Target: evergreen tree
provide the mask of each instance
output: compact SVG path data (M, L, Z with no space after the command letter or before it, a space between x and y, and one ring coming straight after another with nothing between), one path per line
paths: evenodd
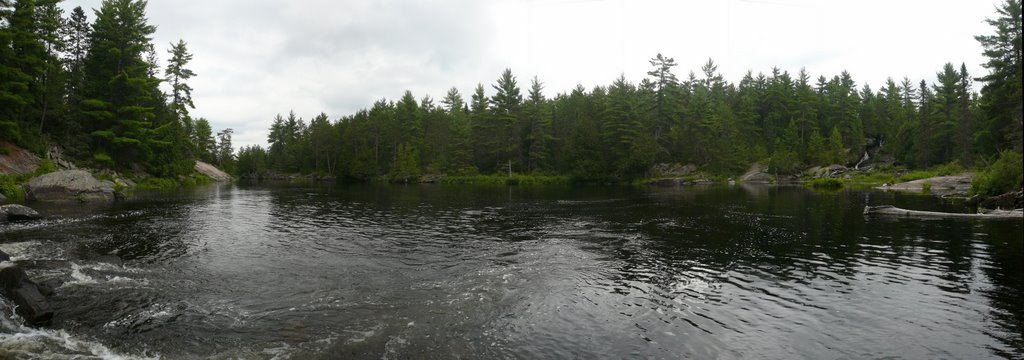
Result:
M181 125L187 134L191 135L194 131L192 121L189 113L189 109L195 109L191 94L193 88L186 82L196 75L192 70L187 68L188 63L192 60L193 55L188 52L187 45L183 40L179 40L176 44L171 44L171 48L167 51L172 55L164 72L165 79L171 87L170 101L169 107L175 118Z
M982 106L988 119L987 136L998 143L998 149L1012 149L1018 152L1022 152L1022 119L1024 112L1022 101L1022 12L1020 0L1007 0L997 8L998 18L988 19L987 23L995 28L995 34L975 36L984 49L984 54L989 60L983 66L989 70L989 74L978 79L986 83L981 90L983 97Z

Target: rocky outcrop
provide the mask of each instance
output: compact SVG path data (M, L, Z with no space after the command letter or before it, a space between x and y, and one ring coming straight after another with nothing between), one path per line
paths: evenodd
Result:
M28 174L37 170L41 163L41 159L26 150L9 143L0 143L0 148L4 149L0 153L0 174Z
M41 218L41 215L33 209L26 206L15 204L6 205L0 206L0 217L1 217L9 221L16 221L33 220Z
M229 182L233 179L230 175L224 172L210 164L201 161L197 161L194 167L196 171L209 177L216 182Z
M746 183L770 183L772 180L772 176L766 172L769 170L766 166L756 163L754 163L746 173L740 177L740 181Z
M965 173L958 175L933 177L890 185L884 185L877 188L882 190L927 193L940 196L967 196L974 173Z
M38 284L31 280L22 268L13 264L9 260L0 263L0 293L16 305L16 312L24 319L27 324L35 325L48 323L52 318L54 313L48 302L46 296L52 293L52 289ZM1 258L9 258L6 253Z
M687 177L696 174L698 170L696 166L692 164L685 165L677 163L659 163L652 166L651 171L650 169L652 175L657 178L674 178Z
M81 170L66 170L47 174L33 178L23 186L27 200L34 201L65 202L63 201L108 202L115 200L114 185L111 181L101 181L96 179L88 172Z
M811 168L804 172L804 175L818 179L825 178L839 178L844 174L850 171L850 169L842 165L835 164L824 167L815 167Z

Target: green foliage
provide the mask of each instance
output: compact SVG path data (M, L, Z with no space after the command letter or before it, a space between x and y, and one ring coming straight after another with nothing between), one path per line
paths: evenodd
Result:
M21 185L24 181L23 177L8 175L0 175L0 194L4 195L9 203L19 203L24 202L25 196L23 189Z
M1013 151L1007 150L1002 152L997 160L984 171L978 174L971 183L971 193L986 196L993 196L1012 191L1018 191L1022 189L1022 182L1024 182L1024 168L1022 168L1022 154Z
M838 189L844 187L844 181L840 179L832 178L822 178L818 179L814 179L810 181L804 183L804 185L812 188L821 189Z
M951 162L949 163L935 166L928 169L914 171L904 174L899 177L899 182L905 182L929 178L933 177L954 175L962 173L964 171L957 162Z
M108 154L101 152L93 155L93 160L97 163L103 166L112 166L113 164L113 160Z

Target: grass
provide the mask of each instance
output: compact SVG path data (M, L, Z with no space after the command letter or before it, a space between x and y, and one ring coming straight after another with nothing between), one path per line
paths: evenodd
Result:
M955 162L934 166L928 169L914 171L904 174L898 178L898 182L905 182L923 179L940 176L945 176L958 174L963 172L964 170L959 164Z
M162 191L172 191L181 188L189 188L197 186L204 185L211 183L212 179L205 175L194 171L192 174L177 179L169 178L157 178L153 177L137 180L135 189L141 190Z

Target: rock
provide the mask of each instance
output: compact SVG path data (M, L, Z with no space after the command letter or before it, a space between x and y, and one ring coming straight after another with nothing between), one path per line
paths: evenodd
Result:
M754 162L746 173L740 177L740 181L747 183L770 183L772 179L771 175L767 173L768 168L765 166Z
M2 204L6 202L7 200L7 198L2 194L0 194L0 204Z
M0 155L0 174L28 174L37 170L41 163L41 159L28 151L12 144L0 142L0 146L6 150L6 155Z
M10 261L11 258L10 255L0 250L0 263L7 261Z
M33 209L26 206L15 204L10 204L6 205L0 206L0 214L4 214L7 220L12 221L35 220L41 218L41 215Z
M655 177L675 178L693 175L697 172L697 167L692 164L687 164L685 165L677 163L658 163L651 167L651 173Z
M49 322L53 316L53 312L46 298L40 290L40 286L28 278L24 270L7 262L4 266L0 266L0 284L4 296L17 305L16 312L29 324L43 324Z
M81 170L66 170L47 174L33 178L27 183L23 185L25 191L26 199L33 201L49 201L53 202L72 201L90 201L109 202L115 199L113 182L107 181L100 181L96 179L88 172Z
M834 178L838 176L848 172L849 170L846 166L835 164L822 168L820 168L815 176L817 178Z
M61 147L57 146L51 146L48 150L46 156L50 160L57 166L61 169L70 170L74 170L78 168L68 160L63 157Z
M233 179L230 175L211 165L207 163L199 161L196 161L195 167L194 167L196 171L209 177L215 182L229 182Z
M973 173L965 173L958 175L933 177L895 184L877 188L884 190L912 192L923 192L927 188L929 193L938 196L966 196L974 175Z
M1024 192L1020 191L1015 192L1011 192L996 196L987 198L980 202L979 206L983 208L992 209L1004 209L1004 210L1024 208Z

